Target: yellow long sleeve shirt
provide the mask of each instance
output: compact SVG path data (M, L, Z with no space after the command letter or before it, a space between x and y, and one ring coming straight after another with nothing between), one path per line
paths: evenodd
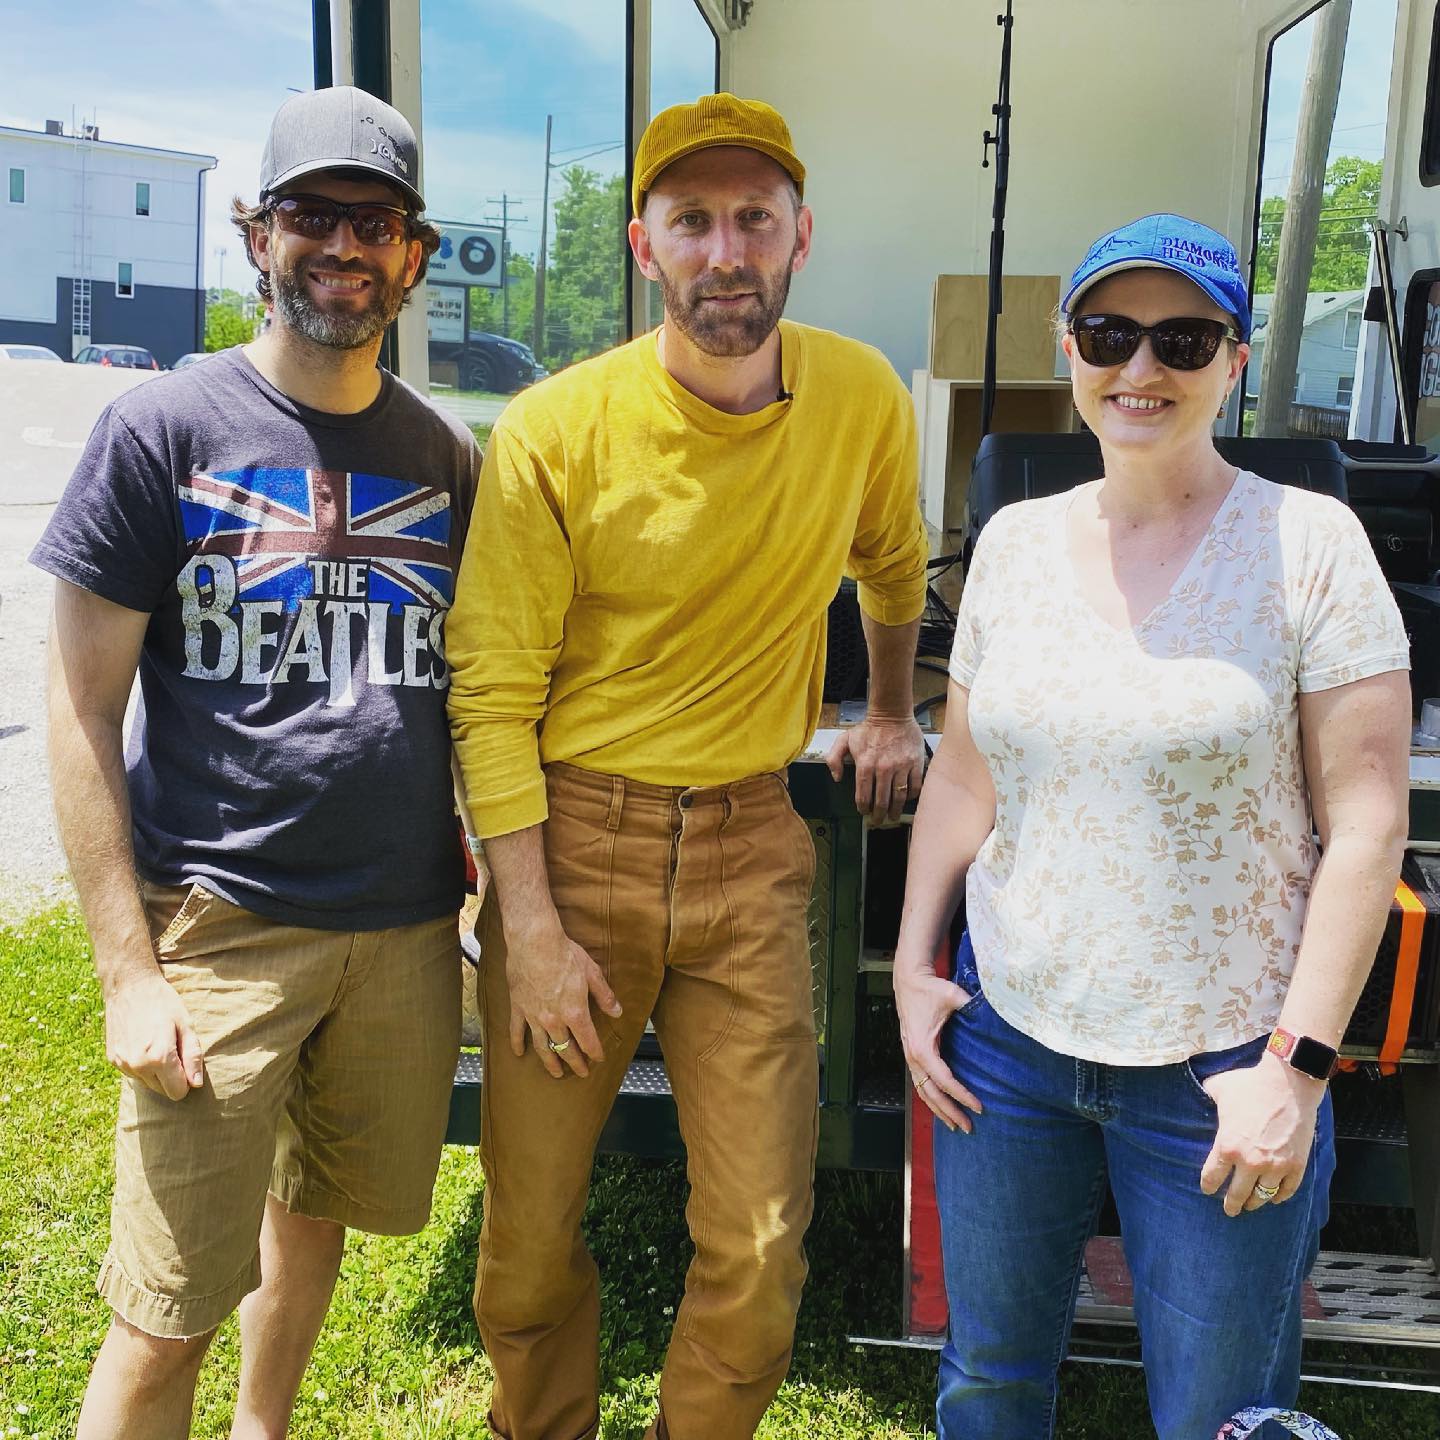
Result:
M828 608L843 572L857 578L862 609L884 625L908 624L922 612L927 544L918 506L917 442L912 401L884 357L868 346L826 331L782 321L782 386L792 397L745 416L717 411L680 386L659 363L655 333L573 367L512 400L491 435L445 639L451 672L450 717L473 817L482 837L539 824L548 815L541 764L558 761L658 785L712 785L782 768L803 749L820 716Z

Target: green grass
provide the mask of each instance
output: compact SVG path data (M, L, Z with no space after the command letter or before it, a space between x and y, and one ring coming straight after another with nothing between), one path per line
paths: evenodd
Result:
M103 1060L99 1001L82 927L73 911L60 908L0 934L0 1436L71 1436L88 1369L108 1319L93 1282L106 1237L116 1079ZM482 1184L474 1153L451 1149L444 1158L431 1225L414 1239L353 1238L328 1322L302 1392L291 1434L304 1440L412 1440L483 1436L490 1374L468 1311ZM852 1347L847 1334L895 1334L899 1325L900 1197L895 1177L822 1173L809 1245L813 1271L800 1318L794 1368L759 1432L768 1440L894 1440L930 1435L935 1363L930 1355ZM682 1218L685 1184L680 1166L611 1156L599 1162L586 1224L604 1277L603 1385L606 1440L637 1440L650 1417L671 1312L678 1303L688 1251ZM1148 1434L1139 1374L1071 1365L1062 1372L1062 1440L1099 1440ZM1428 1440L1440 1431L1440 1403L1432 1398L1311 1387L1302 1401L1350 1440ZM194 1436L224 1437L238 1362L234 1322L223 1329L202 1380Z
M487 444L493 428L493 423L470 422L469 427L482 448Z
M492 392L480 390L469 390L439 386L434 386L435 390L441 398L456 398L470 400L497 401L504 404L514 397L512 393Z

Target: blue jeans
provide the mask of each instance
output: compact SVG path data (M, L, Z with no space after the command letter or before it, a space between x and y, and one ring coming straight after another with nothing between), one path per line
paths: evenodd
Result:
M950 1323L939 1369L938 1440L1049 1440L1054 1431L1057 1368L1065 1355L1085 1244L1093 1232L1108 1180L1117 1204L1134 1297L1151 1412L1159 1440L1213 1440L1223 1421L1249 1404L1294 1405L1299 1386L1302 1282L1317 1253L1335 1159L1329 1095L1321 1106L1314 1149L1302 1186L1290 1201L1228 1218L1220 1197L1202 1194L1198 1177L1215 1135L1217 1110L1199 1083L1211 1075L1258 1062L1265 1039L1162 1067L1127 1067L1081 1061L1046 1048L999 1018L981 992L968 934L957 958L957 982L974 997L950 1020L940 1042L946 1063L985 1106L970 1136L936 1125L935 1162Z

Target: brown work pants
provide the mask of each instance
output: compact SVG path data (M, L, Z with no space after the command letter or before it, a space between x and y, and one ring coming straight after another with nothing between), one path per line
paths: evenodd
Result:
M653 1018L676 1102L691 1186L686 1218L695 1248L660 1384L661 1412L671 1440L740 1440L751 1436L788 1369L805 1264L802 1241L810 1216L818 1119L817 1070L806 915L814 868L814 848L779 775L763 775L718 788L666 788L552 764L545 841L551 887L565 930L601 966L625 1011L617 1022L593 1009L607 1057L585 1077L550 1078L531 1049L516 1059L508 1040L510 1009L500 917L492 897L482 921L485 1068L481 1150L487 1181L474 1310L496 1377L489 1424L502 1440L591 1440L598 1428L599 1280L580 1231L596 1144L648 1019Z

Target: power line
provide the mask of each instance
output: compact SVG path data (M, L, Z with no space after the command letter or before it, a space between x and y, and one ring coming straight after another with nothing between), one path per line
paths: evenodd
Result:
M624 148L623 142L617 142L589 151L587 153L568 157L562 161L551 160L551 168L561 168L578 163L593 156Z
M552 157L557 157L569 154L571 152L590 148L598 142L585 142L576 146L552 152ZM603 148L617 148L624 144L623 140L614 142L603 142Z

